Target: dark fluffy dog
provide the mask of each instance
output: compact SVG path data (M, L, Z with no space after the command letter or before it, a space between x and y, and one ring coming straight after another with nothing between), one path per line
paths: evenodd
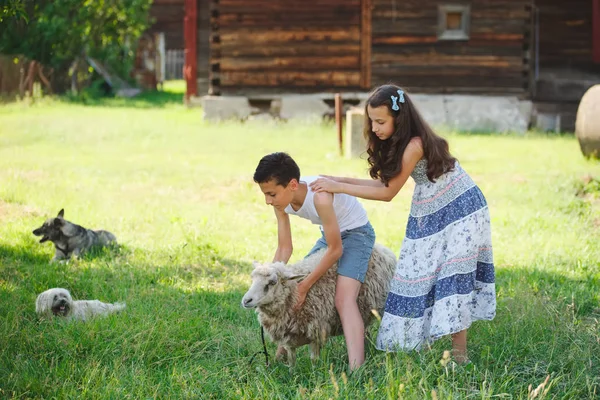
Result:
M68 221L64 219L64 209L61 209L57 217L46 220L41 227L33 230L33 234L37 236L42 236L40 243L50 240L54 245L56 250L55 255L52 261L68 259L72 256L77 257L94 247L101 247L116 244L116 237L110 232L103 230L93 230L84 228Z

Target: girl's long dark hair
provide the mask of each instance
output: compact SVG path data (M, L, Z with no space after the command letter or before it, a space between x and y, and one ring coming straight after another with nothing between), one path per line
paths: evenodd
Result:
M383 85L374 90L368 99L365 106L365 118L364 133L367 143L367 150L370 176L374 179L379 179L387 186L390 180L401 172L403 154L410 141L414 137L420 137L423 145L424 157L428 161L427 174L429 180L433 182L443 174L453 169L456 159L450 154L448 142L434 132L421 116L408 95L404 92L404 103L396 102L399 106L398 112L392 109L392 96L399 97L398 92L401 88L394 85ZM395 131L389 139L381 140L373 133L371 121L367 112L369 105L373 108L386 106L390 115L394 117L394 123Z

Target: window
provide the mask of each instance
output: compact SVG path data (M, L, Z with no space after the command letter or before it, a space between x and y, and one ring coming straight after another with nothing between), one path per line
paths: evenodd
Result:
M440 5L438 8L438 40L469 40L470 5L468 5Z

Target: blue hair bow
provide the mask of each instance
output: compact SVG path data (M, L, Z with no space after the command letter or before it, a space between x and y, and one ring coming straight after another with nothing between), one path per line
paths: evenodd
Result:
M392 110L397 111L399 110L399 106L397 102L398 101L401 103L405 103L404 95L404 91L402 90L397 90L397 92L399 96L397 97L392 95L391 97L392 101Z

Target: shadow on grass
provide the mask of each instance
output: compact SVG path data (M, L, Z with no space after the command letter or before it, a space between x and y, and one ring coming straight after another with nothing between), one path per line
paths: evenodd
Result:
M81 95L82 96L64 96L60 99L69 103L88 106L123 108L140 108L144 109L155 108L162 108L184 104L184 94L180 92L170 91L163 91L155 90L153 91L146 91L141 93L134 97L129 98L121 97L101 97Z

